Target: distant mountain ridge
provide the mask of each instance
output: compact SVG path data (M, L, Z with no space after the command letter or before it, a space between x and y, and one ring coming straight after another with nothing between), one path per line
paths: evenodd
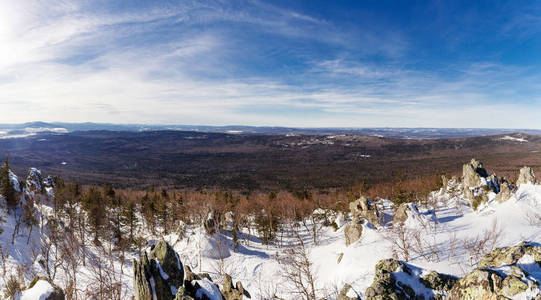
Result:
M18 124L0 124L0 138L13 138L30 136L43 132L65 133L76 131L94 131L98 130L139 132L144 131L161 131L165 130L239 134L284 135L320 135L343 134L356 134L370 136L393 138L425 138L429 139L440 138L453 138L483 136L514 133L541 134L541 130L535 129L478 128L415 128L385 127L363 128L341 127L302 128L274 126L257 126L235 125L220 126L202 125L163 125L129 124L94 123L90 122L78 123L56 122L51 123L47 122L37 121Z

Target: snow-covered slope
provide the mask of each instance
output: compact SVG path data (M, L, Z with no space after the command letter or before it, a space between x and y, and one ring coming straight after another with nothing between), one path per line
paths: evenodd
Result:
M376 265L381 259L391 258L406 259L415 271L423 275L431 270L460 277L466 275L476 267L483 254L495 247L512 246L524 241L541 242L541 185L523 184L512 195L510 199L502 203L495 200L496 193L489 193L489 199L475 211L471 208L470 201L457 192L456 183L450 183L446 190L431 193L431 207L412 206L403 225L391 224L391 217L395 212L391 202L383 199L376 201L384 220L383 225L377 228L369 224L364 225L361 239L346 247L344 234L345 222L350 216L334 212L329 212L336 227L313 223L309 220L302 225L289 227L286 223L274 242L264 246L255 236L253 229L244 228L236 247L229 231L208 235L202 227L179 226L184 231L170 234L163 238L178 252L183 263L199 273L208 273L216 282L220 282L222 273L226 273L239 280L255 299L268 299L275 295L281 298L294 299L293 286L284 276L284 266L279 263L291 245L299 245L299 241L291 230L297 229L311 261L318 297L336 299L341 288L347 283L352 287L348 295L365 297L365 291L373 283ZM3 231L0 235L0 243L5 259L0 264L7 272L18 276L20 269L27 285L36 275L45 276L43 245L47 244L51 234L47 228L47 216L52 215L52 205L45 195L44 201L35 204L35 212L42 225L34 229L28 238L29 230L21 227L18 235L12 236L16 226L16 217L2 208ZM122 281L123 291L122 298L130 299L133 288L131 259L139 257L137 252L126 252L123 262L117 257L111 258L109 266L116 279ZM82 292L93 288L91 283L96 270L93 264L96 258L107 256L101 252L108 245L98 248L87 243L89 263L78 268L78 285ZM68 285L66 273L70 271L59 267L55 279L56 284L64 288ZM401 235L407 238L406 254L397 241ZM146 234L150 245L162 237ZM483 239L487 241L483 249L475 249L474 245ZM37 187L38 182L26 183L24 187ZM0 290L5 286L7 280L0 280ZM314 243L313 228L317 229L317 238ZM30 173L36 175L36 169ZM47 262L54 265L54 261Z

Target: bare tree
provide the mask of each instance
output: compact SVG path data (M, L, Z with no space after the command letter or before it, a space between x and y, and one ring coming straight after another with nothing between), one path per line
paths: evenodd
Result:
M414 246L415 236L415 232L405 226L401 223L396 223L398 224L394 224L392 228L390 228L386 235L387 240L391 242L392 246L392 250L394 254L397 258L401 258L408 262L411 256L411 252Z
M286 281L291 283L293 286L290 292L303 299L310 300L316 300L316 278L313 269L313 264L310 260L308 251L305 246L304 242L297 229L292 226L291 231L296 242L296 244L283 251L283 253L276 258L282 269L282 275Z

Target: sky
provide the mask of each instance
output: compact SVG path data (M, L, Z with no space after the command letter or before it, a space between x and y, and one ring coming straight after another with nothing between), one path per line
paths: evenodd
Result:
M73 0L55 1L33 0L0 0L0 123L18 123L36 121L166 124L282 126L303 127L468 127L491 128L541 128L541 1L314 1L211 1Z

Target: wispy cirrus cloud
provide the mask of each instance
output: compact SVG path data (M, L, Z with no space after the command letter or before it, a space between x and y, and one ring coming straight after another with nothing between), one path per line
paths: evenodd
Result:
M442 63L416 57L415 38L395 25L378 21L369 26L360 26L331 17L327 18L265 2L147 2L134 7L124 7L117 3L71 0L46 5L40 1L1 2L0 7L0 106L6 113L3 122L48 121L84 121L125 123L230 124L304 126L366 126L493 127L478 115L505 120L503 127L533 127L536 109L525 109L526 102L538 103L539 84L536 69L527 66L506 64L489 60L464 60ZM520 119L509 118L509 111L521 115Z

